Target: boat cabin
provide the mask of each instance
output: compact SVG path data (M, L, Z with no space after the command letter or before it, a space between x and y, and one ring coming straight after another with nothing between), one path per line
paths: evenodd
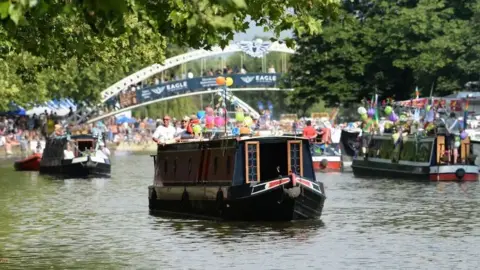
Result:
M314 181L315 177L308 140L294 137L275 137L255 137L244 139L229 138L206 141L186 142L164 145L159 145L157 155L153 156L155 168L155 179L154 184L158 186L209 185L236 186L267 181L294 173L299 176L303 176Z
M390 161L394 163L409 165L417 165L424 166L448 164L453 164L453 153L448 150L448 137L444 135L431 136L427 137L418 137L414 135L403 136L400 143L395 144L391 134L372 137L367 151L368 160L384 162ZM458 164L470 164L470 155L471 151L469 138L462 140L459 149L458 158L459 156ZM448 158L449 154L451 158Z
M71 136L71 142L75 145L74 149L72 149L74 152L74 156L77 157L81 154L81 152L89 151L93 151L96 149L96 145L97 139L94 137L90 135L74 135L76 136Z
M67 148L69 143L71 143L75 146L70 150L73 152L73 156L76 157L81 156L81 152L89 151L93 151L95 148L97 139L90 135L75 135L70 137L70 142L67 136L56 137L47 139L43 155L42 161L51 161L56 160L60 161L65 158L64 156L64 152Z

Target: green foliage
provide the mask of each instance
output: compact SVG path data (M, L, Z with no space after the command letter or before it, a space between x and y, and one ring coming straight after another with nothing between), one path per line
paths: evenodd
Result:
M20 104L58 97L69 97L79 100L98 101L98 95L105 87L143 67L162 61L165 57L166 43L171 44L172 50L184 50L183 48L206 48L219 44L225 47L236 32L248 29L247 17L278 35L284 30L292 29L297 33L319 33L322 28L320 24L322 17L314 18L310 15L311 10L316 10L327 16L335 16L339 1L335 0L287 0L283 1L269 0L203 0L191 1L169 0L161 1L139 0L98 0L75 1L51 0L0 0L0 66L0 83L1 91L0 110L5 109L10 99Z
M417 85L424 95L429 95L432 88L434 95L444 95L461 89L465 83L471 80L478 80L479 33L480 1L417 0L411 1L393 1L381 0L370 3L355 1L345 2L340 16L341 20L329 21L323 30L323 34L298 38L299 51L291 60L292 68L286 84L298 89L292 96L297 106L307 108L319 99L324 99L330 105L341 102L350 103L365 97L369 98L375 91L384 97L394 96L398 99L408 99L413 97Z

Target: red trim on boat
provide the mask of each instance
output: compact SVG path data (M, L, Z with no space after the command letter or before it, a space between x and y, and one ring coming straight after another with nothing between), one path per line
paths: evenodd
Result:
M459 181L455 173L441 173L439 174L430 174L429 178L430 178L431 181ZM462 179L460 180L463 181L478 181L478 174L476 173L466 173Z
M271 181L266 184L266 189L269 189L280 185L286 183L290 181L291 180L287 178L283 178L285 179L282 179Z
M302 184L311 188L312 188L312 183L309 181L304 179L298 178L297 181Z
M332 170L341 170L342 164L342 162L340 161L328 161L327 166L326 168L322 168L321 163L321 162L314 161L313 164L314 169L317 170L323 170L327 169Z

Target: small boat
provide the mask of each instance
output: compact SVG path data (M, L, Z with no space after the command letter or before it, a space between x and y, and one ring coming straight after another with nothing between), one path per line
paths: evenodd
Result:
M377 135L373 135L371 139L365 156L358 156L353 159L352 168L354 175L359 176L397 178L437 181L478 181L479 170L478 166L474 164L474 155L471 155L471 147L469 138L462 140L459 149L459 155L461 162L457 163L452 162L448 162L448 156L453 154L446 150L447 137L437 132L437 136L420 136L410 135L402 137L399 143L395 144L391 134Z
M155 171L154 183L149 188L149 207L152 212L159 212L211 219L254 221L287 221L303 219L316 219L321 216L325 199L323 183L316 181L308 139L280 136L239 137L228 137L202 141L183 142L158 146L158 152L153 156Z
M340 171L343 169L342 158L339 149L337 150L330 146L326 146L325 148L323 144L312 143L311 148L312 146L312 157L314 169L318 171Z
M110 177L111 167L109 158L102 151L97 149L98 139L90 134L84 135L62 136L47 139L46 146L43 153L43 157L40 164L40 173L47 174L69 178L82 177Z
M14 162L14 166L15 170L20 171L39 171L40 169L40 163L42 156L42 154L36 153L24 159L17 161Z

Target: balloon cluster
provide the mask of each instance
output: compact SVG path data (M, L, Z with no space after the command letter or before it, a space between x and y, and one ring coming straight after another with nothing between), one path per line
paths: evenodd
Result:
M247 126L251 126L253 122L253 120L249 115L245 115L243 109L239 108L238 109L235 115L235 118L237 122L243 123L243 125Z
M390 106L386 106L384 110L384 113L388 116L390 121L395 122L399 121L398 120L398 117L393 110L394 109Z
M363 107L359 107L357 111L360 115L362 120L365 121L368 119L367 110Z
M233 85L233 79L230 77L225 78L225 77L220 76L216 78L216 84L220 86L221 86L225 85L229 87Z

